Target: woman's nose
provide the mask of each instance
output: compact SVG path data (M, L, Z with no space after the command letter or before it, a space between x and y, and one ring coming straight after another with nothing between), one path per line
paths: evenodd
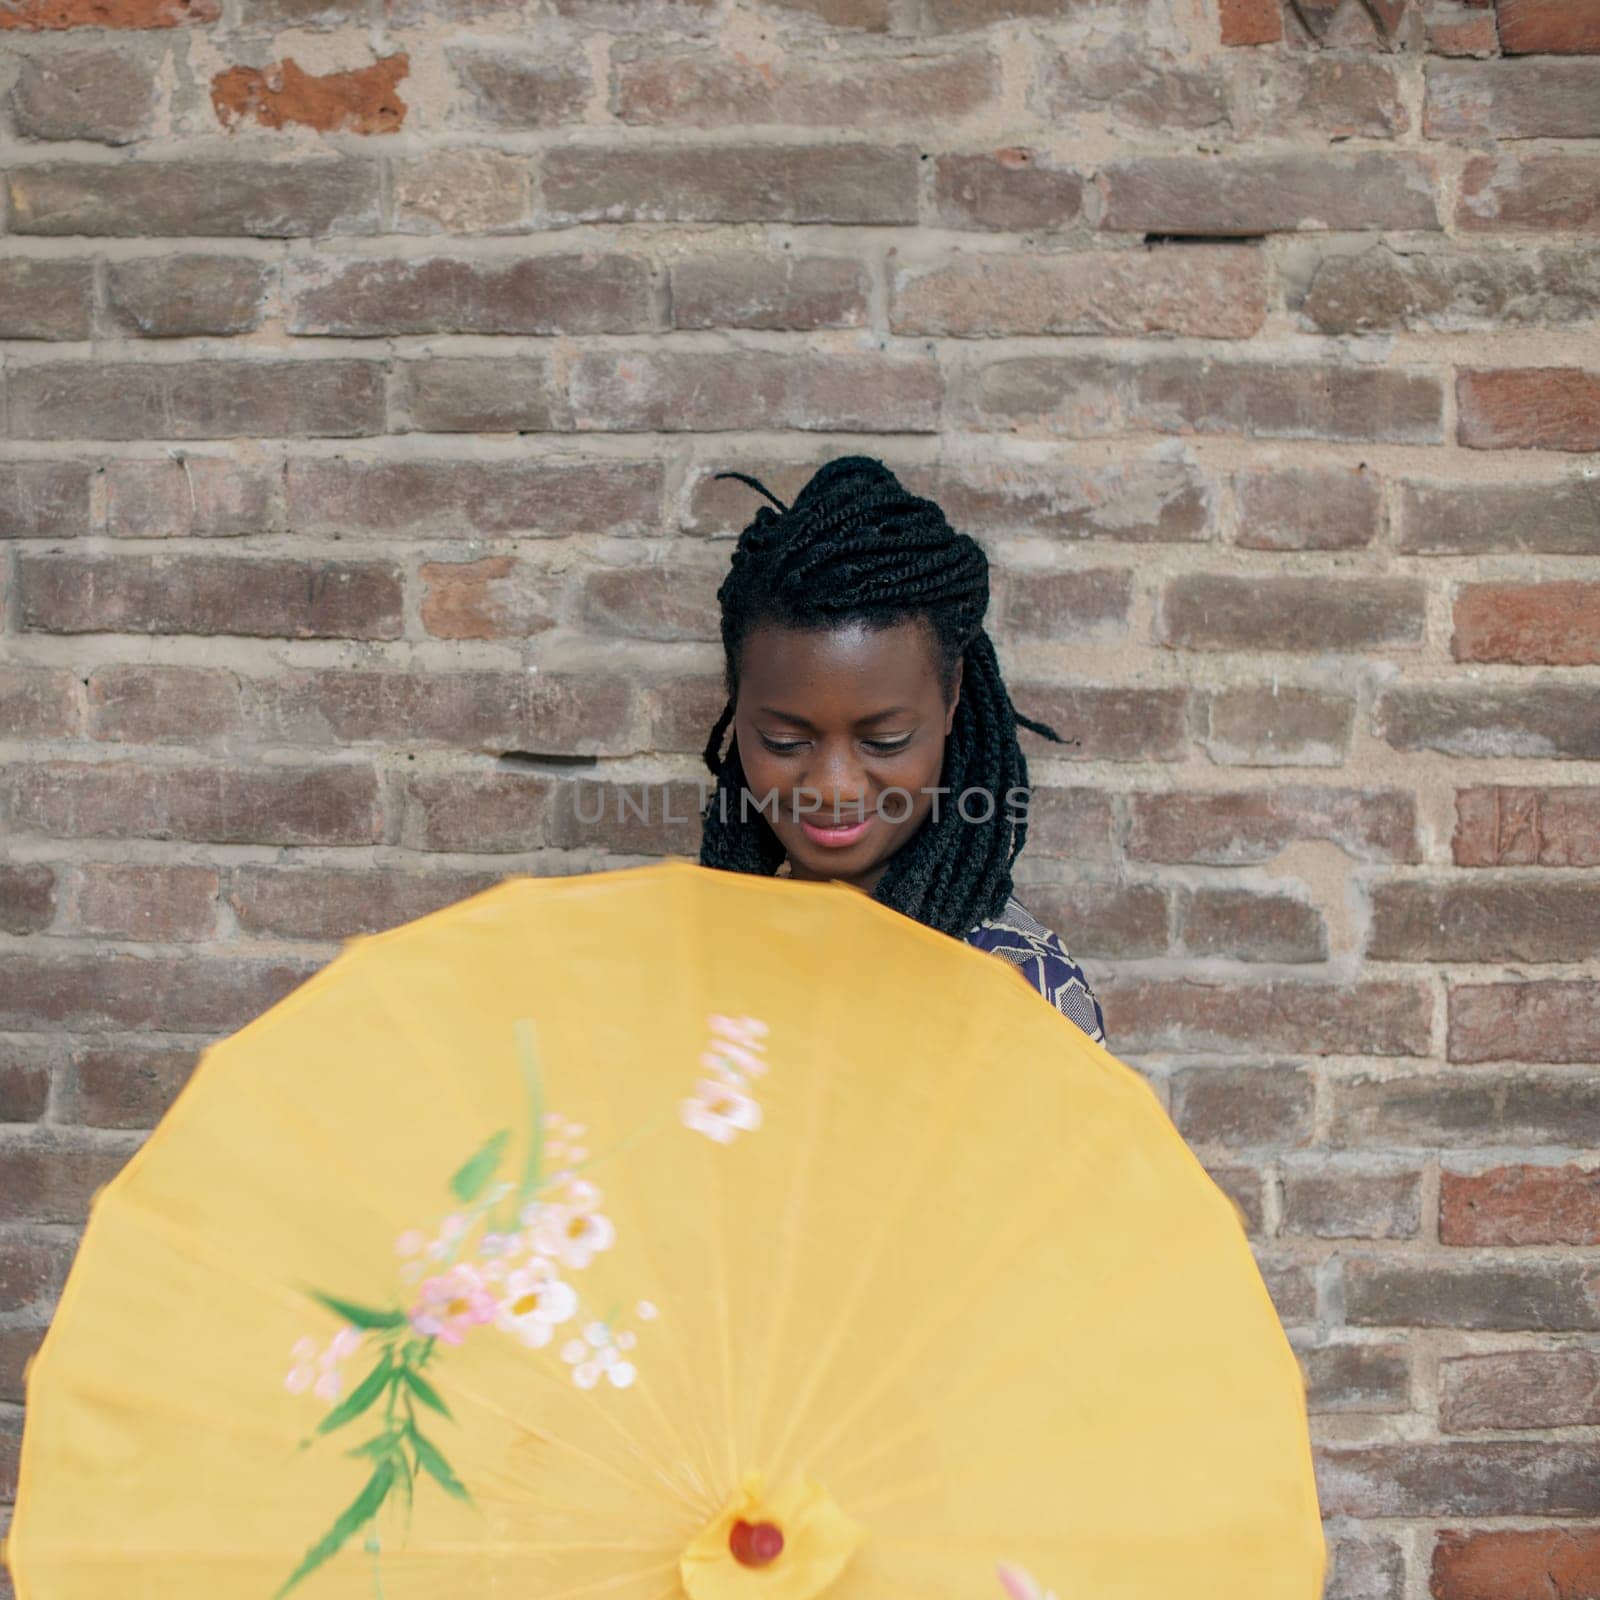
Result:
M822 745L803 776L803 787L819 798L821 811L860 806L868 793L864 773L852 750L831 745Z

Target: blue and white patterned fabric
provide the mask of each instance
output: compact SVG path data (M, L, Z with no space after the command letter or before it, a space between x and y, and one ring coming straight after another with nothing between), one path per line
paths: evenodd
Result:
M1071 957L1058 935L1043 925L1012 894L1000 916L979 923L964 936L964 941L1012 964L1039 993L1094 1040L1105 1043L1103 1010L1081 967Z

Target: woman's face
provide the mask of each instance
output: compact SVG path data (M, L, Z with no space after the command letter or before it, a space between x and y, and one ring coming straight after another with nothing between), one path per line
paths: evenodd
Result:
M760 624L744 640L733 728L750 791L788 855L791 873L796 878L844 880L870 892L893 855L911 839L932 808L961 681L947 706L940 689L935 637L926 622L914 620L875 629L857 621L826 630Z

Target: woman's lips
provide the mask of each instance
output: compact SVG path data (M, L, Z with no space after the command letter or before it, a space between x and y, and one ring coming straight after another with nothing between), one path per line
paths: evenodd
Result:
M809 840L828 848L842 848L853 844L863 836L871 825L873 818L869 815L859 822L837 826L822 825L803 818L797 819Z

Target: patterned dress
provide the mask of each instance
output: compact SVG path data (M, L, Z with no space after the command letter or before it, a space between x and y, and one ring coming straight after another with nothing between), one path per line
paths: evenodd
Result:
M1103 1010L1081 967L1071 957L1058 935L1043 925L1012 894L1000 916L982 921L964 935L965 942L995 955L1013 965L1039 993L1094 1040L1105 1043Z

